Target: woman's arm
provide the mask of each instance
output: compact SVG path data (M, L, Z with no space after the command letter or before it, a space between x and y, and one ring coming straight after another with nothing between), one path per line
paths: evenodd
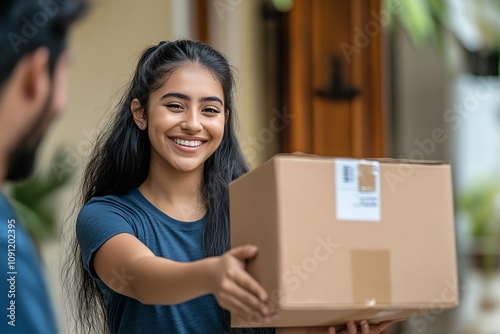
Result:
M156 256L139 240L134 235L123 233L114 236L104 243L96 253L93 259L93 266L100 279L109 287L119 293L137 300L145 304L158 304L171 305L181 303L206 294L214 294L220 306L241 316L247 316L254 311L266 318L271 316L267 305L268 297L266 292L245 270L245 260L254 257L257 252L257 248L253 246L244 246L233 249L221 256L208 258L192 262L177 262Z

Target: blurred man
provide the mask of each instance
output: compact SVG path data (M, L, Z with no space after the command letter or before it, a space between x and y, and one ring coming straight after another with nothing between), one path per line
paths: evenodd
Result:
M33 169L36 150L51 122L63 108L65 101L65 80L68 63L68 56L66 50L66 37L68 30L75 20L82 15L85 5L84 0L1 0L0 5L0 188L6 180L14 181L23 179L29 176ZM0 192L0 333L27 333L54 334L58 333L57 326L41 266L39 256L34 245L4 195Z

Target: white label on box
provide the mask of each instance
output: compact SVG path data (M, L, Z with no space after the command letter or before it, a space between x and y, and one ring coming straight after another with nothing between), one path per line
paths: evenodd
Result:
M338 220L359 221L381 221L380 179L380 165L378 161L372 161L349 159L335 159L335 180L336 202L336 215Z

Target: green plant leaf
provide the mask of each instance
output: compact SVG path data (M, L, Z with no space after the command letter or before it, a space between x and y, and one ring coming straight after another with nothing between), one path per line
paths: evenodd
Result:
M23 221L26 228L34 240L39 243L55 235L56 229L56 218L54 200L54 195L65 185L70 181L73 173L72 169L61 175L55 168L51 168L45 174L37 173L25 182L12 184L10 188L9 196L13 203L14 208ZM64 164L66 153L62 150L58 150L50 166L56 164Z
M399 19L406 30L408 32L416 47L420 48L427 42L436 29L436 26L433 20L431 9L426 1L401 0L402 11L399 15Z

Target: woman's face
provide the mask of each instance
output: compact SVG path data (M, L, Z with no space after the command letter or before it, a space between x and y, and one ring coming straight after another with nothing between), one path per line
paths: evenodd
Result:
M150 95L149 104L146 120L148 133L151 143L152 164L156 164L182 172L196 171L202 169L205 161L213 154L220 144L223 136L226 117L225 111L223 90L221 84L209 70L196 63L185 63L175 70L161 87Z

